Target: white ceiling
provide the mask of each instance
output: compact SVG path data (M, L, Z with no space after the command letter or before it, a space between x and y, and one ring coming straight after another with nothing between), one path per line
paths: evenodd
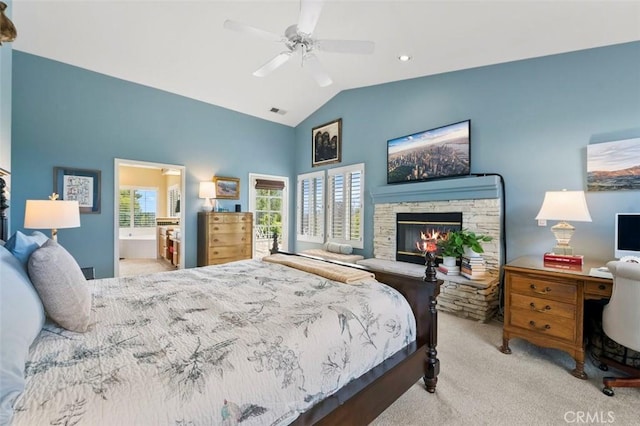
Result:
M335 83L321 89L297 60L292 60L266 77L254 77L251 73L284 49L283 45L222 28L226 18L280 34L290 25L297 23L299 0L216 1L118 0L71 0L57 1L13 0L10 12L18 33L13 49L48 58L294 127L342 90L557 53L640 40L640 1L521 1L517 0L483 1L326 0L314 36L321 39L350 39L375 41L374 55L355 55L321 52L317 55ZM404 63L397 61L397 55L409 53L414 60ZM269 112L273 106L288 112L284 115Z

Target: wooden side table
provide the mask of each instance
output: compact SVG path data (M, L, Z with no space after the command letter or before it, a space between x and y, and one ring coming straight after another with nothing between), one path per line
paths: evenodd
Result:
M611 279L596 277L588 275L591 268L603 266L606 262L602 261L585 261L583 265L554 265L543 262L542 255L518 258L504 267L505 286L504 284L505 305L502 352L510 355L509 339L518 337L540 346L559 349L567 352L575 359L576 367L571 373L581 379L587 379L587 375L584 371L585 345L583 333L584 325L584 301L590 299L602 299L610 297L613 283Z

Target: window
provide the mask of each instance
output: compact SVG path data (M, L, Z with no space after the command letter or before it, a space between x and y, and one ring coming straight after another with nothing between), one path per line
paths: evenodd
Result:
M364 163L327 170L326 188L326 204L324 200L325 176L324 171L305 174L298 176L297 206L297 240L302 241L321 243L328 241L349 244L356 248L363 248L363 225L364 211L363 207L364 181Z
M327 172L328 176L327 189L327 241L349 244L357 248L363 248L362 232L363 228L363 196L364 174L364 163L350 166L330 169Z
M119 225L121 227L139 228L156 227L157 198L157 189L139 188L120 188Z
M320 243L324 242L324 171L298 175L297 188L297 239L301 241L314 242Z

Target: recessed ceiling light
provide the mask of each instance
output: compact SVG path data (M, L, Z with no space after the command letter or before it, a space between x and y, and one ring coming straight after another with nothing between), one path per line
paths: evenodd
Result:
M409 55L403 54L404 55L399 55L398 58L401 62L406 62L411 60L413 58Z

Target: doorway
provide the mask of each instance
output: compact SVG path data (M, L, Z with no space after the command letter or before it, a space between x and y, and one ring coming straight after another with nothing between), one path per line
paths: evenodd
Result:
M287 250L288 236L288 177L249 173L249 209L253 214L253 227L254 231L253 240L253 258L261 258L269 254L272 246L274 233L277 234L278 247L282 250Z
M184 216L185 166L121 159L115 159L114 170L114 277L144 274L185 268L184 255L186 245L184 229Z

